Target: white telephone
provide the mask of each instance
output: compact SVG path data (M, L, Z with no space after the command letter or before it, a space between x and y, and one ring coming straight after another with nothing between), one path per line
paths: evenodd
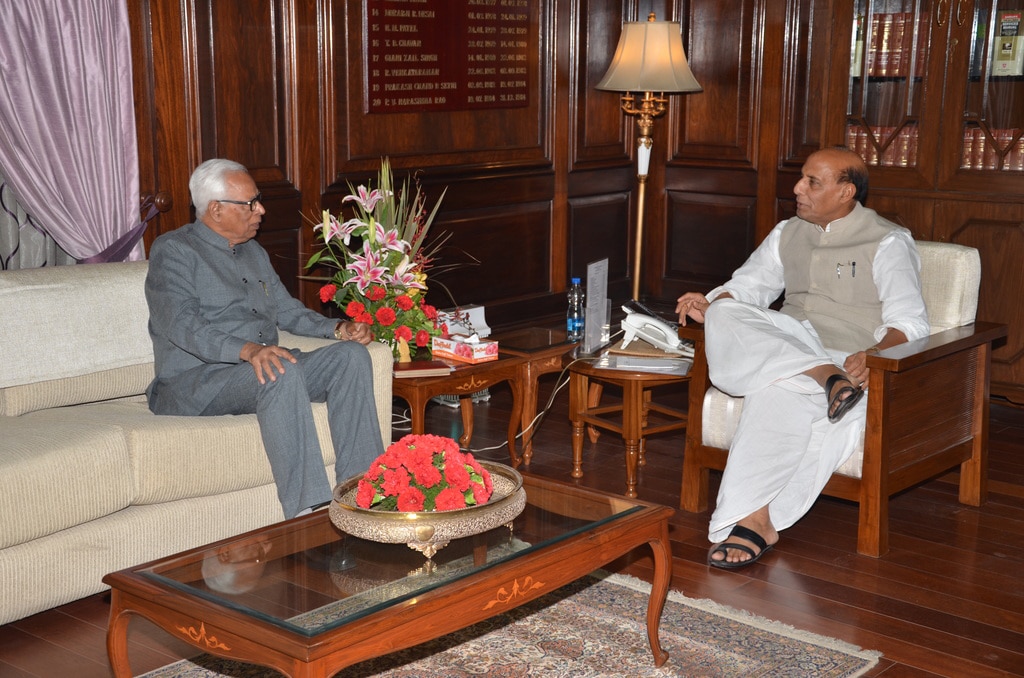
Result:
M627 313L621 324L624 335L622 341L623 349L635 339L639 338L667 352L682 356L693 357L693 348L680 340L676 331L664 320L637 312L628 306L622 306L623 310Z

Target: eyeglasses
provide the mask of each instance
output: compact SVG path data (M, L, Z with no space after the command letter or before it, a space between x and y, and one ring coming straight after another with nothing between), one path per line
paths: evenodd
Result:
M256 194L251 200L243 201L224 199L216 200L217 202L241 205L247 205L251 211L254 211L256 203L262 203L262 192Z

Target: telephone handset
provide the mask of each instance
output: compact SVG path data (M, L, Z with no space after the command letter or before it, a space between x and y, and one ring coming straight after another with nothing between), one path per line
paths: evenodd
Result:
M639 313L628 306L622 306L627 315L622 322L622 327L624 334L621 345L623 349L637 337L664 351L678 355L693 357L693 348L683 343L679 338L676 330L665 321L659 318Z

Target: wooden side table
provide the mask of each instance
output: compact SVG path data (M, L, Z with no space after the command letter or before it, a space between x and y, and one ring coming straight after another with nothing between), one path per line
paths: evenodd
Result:
M525 358L520 367L520 381L522 385L523 398L520 430L524 433L521 443L523 464L529 465L532 455L532 439L534 432L532 426L537 413L538 395L538 378L544 374L563 371L562 357L576 345L567 341L565 330L533 327L499 334L490 338L498 341L500 351Z
M392 378L393 394L405 400L410 405L412 434L424 434L425 408L430 399L438 395L446 394L459 396L464 431L458 442L464 447L468 447L472 436L473 427L472 394L499 382L508 381L513 395L513 407L508 430L508 442L510 459L513 467L518 467L523 459L516 452L515 440L522 411L522 392L521 369L524 358L508 354L500 354L498 360L475 364L444 360L455 368L449 375L432 377L404 378Z
M593 358L577 360L569 353L563 359L563 363L568 369L570 376L569 388L570 394L569 416L573 426L572 443L572 478L582 478L582 451L584 431L587 425L620 433L625 443L626 497L636 498L637 470L640 465L643 440L647 435L686 428L687 412L654 403L651 392L654 387L688 381L690 376L668 375L661 373L595 367ZM622 403L602 406L591 401L590 394L591 385L615 384L622 389ZM651 421L653 412L657 421Z

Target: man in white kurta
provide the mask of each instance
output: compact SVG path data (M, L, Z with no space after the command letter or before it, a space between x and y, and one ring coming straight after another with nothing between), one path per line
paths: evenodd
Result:
M928 335L927 315L920 289L920 261L910 233L861 205L867 191L867 168L857 154L838 148L816 152L807 159L795 190L798 216L778 224L730 281L706 294L688 293L679 298L677 309L684 324L687 316L705 324L706 351L711 381L722 391L745 399L708 532L713 545L707 563L732 570L753 563L779 539L778 531L792 525L811 507L832 473L853 453L864 427L867 402L859 397L867 376L865 354ZM767 309L785 291L781 312Z

